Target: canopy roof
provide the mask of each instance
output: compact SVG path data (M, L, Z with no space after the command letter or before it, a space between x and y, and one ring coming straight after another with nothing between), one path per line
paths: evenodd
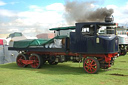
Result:
M55 30L57 31L62 30L67 30L71 29L71 30L75 29L75 26L71 26L67 27L62 27L52 28L48 30Z
M118 23L105 22L79 22L81 23L76 23L77 26L77 24L81 24L90 25L88 26L93 25L98 25L109 26L113 26L117 24ZM51 30L59 31L62 30L67 30L71 29L72 30L76 29L76 26L70 26L66 27L60 27L48 29Z

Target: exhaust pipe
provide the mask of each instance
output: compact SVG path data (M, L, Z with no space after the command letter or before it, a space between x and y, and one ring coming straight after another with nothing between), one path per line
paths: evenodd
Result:
M114 19L113 15L110 15L105 17L105 22L113 22L114 20Z

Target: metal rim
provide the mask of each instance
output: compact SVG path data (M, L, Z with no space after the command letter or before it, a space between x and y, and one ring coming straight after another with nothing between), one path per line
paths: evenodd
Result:
M38 55L33 55L31 56L30 56L29 60L33 60L33 63L29 65L33 68L38 68L40 64L40 59L39 61Z
M87 58L84 62L84 68L86 72L91 73L96 73L98 69L98 67L97 63L94 59L90 58Z
M19 67L23 67L27 66L23 63L22 64L22 60L26 60L26 59L25 55L21 54L20 53L17 57L16 62Z

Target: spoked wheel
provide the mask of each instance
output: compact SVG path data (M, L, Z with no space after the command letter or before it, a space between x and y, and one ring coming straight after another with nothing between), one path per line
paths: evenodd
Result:
M33 60L33 63L29 65L33 68L40 68L43 62L42 57L36 54L32 54L29 58L29 60Z
M26 67L27 65L26 66L23 62L22 64L22 60L27 60L27 57L23 54L19 54L16 59L16 62L19 67Z
M84 70L88 73L93 73L91 74L97 73L100 68L100 65L98 60L92 57L89 57L85 59L83 63Z

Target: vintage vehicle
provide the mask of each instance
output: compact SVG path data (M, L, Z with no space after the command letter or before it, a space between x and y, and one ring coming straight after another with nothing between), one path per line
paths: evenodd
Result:
M128 50L128 36L127 29L124 27L117 27L117 35L119 39L119 54L122 55L126 55L126 54Z
M84 22L82 23L76 23L75 26L63 27L53 28L49 30L57 31L56 32L56 37L53 37L55 38L49 40L43 39L26 40L16 41L14 42L13 47L9 47L8 49L11 50L15 50L19 51L19 55L17 57L16 62L19 67L25 67L29 65L33 68L39 68L46 62L47 62L51 65L55 65L59 63L60 62L71 61L75 62L79 62L83 61L83 67L86 73L97 73L100 68L105 69L109 68L112 64L113 65L115 57L117 57L118 51L118 38L116 35L116 23L108 22ZM106 33L102 34L99 34L99 29L106 29ZM64 31L65 33L62 32ZM113 32L115 33L110 33Z

